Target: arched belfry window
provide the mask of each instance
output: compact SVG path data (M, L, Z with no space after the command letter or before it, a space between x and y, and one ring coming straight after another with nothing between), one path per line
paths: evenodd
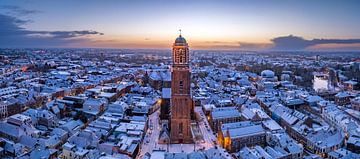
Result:
M180 60L180 63L186 63L186 54L185 50L181 49L179 50L180 54L180 58L179 56Z
M183 56L184 58L183 50L181 49L179 49L179 63L183 63L184 61Z
M180 53L179 58L180 62L179 60L179 63L183 63L183 57L182 53Z
M188 62L188 57L186 49L185 49L179 48L181 49L175 49L173 52L174 61L175 63L184 64Z

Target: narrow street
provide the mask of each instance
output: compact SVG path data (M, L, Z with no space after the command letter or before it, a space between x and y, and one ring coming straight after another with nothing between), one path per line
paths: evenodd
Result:
M226 156L226 158L231 159L231 155L224 149L218 144L217 139L212 130L209 125L208 120L207 120L205 115L201 107L195 107L195 112L199 113L199 114L201 117L201 121L199 122L199 126L203 134L203 137L205 141L205 142L199 145L206 148L204 149L209 149L214 147L217 146L217 147L223 155L224 156ZM207 124L207 129L206 127Z
M137 157L135 158L140 159L141 159L147 151L151 154L154 150L161 150L168 151L173 153L177 153L184 152L189 153L194 151L194 144L158 144L158 140L161 128L159 124L159 116L160 110L156 110L154 113L149 116L149 127L145 136L139 152ZM205 115L202 110L201 107L195 107L195 112L199 113L202 119L199 122L199 127L202 133L204 140L205 141L196 141L195 144L195 150L199 150L202 149L206 150L215 147L215 144L218 145L217 142L216 137L209 126L208 122ZM231 159L230 155L224 149L219 146L217 146L217 147L223 155L223 156L227 156L227 158Z
M160 109L157 110L149 116L149 127L146 133L140 148L137 158L142 158L143 155L147 152L151 153L157 146L159 134L160 134L160 126L158 120L160 118L158 118L160 111Z

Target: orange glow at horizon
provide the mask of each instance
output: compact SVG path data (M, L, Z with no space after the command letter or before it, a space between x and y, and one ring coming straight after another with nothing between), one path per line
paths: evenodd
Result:
M166 34L167 30L162 33L157 34L155 33L117 34L93 35L85 37L89 40L79 44L74 43L71 47L84 47L84 46L92 48L108 48L131 49L170 49L175 39L178 35L178 32L176 31ZM267 50L272 48L275 44L269 39L273 39L269 37L239 36L225 36L227 35L222 36L209 34L203 34L195 33L193 34L188 32L182 33L185 38L189 44L190 48L194 50L237 50L254 51ZM305 48L305 50L347 50L351 49L358 50L360 49L360 43L346 44L319 44L315 45Z
M138 35L131 35L101 36L97 36L89 38L90 40L85 44L88 46L97 48L116 48L153 49L170 49L175 39L179 35L175 34L167 36L156 36L152 35L148 36ZM265 48L272 44L269 40L251 37L236 38L234 37L217 37L208 35L203 37L196 35L187 35L181 34L186 38L189 44L192 49L204 49L215 50L219 49L224 50L234 50L241 49L243 45L249 44L253 44L258 45L260 49Z

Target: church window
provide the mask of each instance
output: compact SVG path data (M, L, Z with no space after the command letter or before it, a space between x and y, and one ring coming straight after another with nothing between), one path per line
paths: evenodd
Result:
M179 123L179 133L183 133L183 123Z

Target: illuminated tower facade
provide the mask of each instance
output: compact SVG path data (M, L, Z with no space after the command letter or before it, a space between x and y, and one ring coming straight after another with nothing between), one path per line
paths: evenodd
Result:
M191 120L191 116L194 110L191 96L190 87L191 80L190 76L191 76L189 64L189 50L188 45L185 39L180 34L175 41L173 45L172 56L172 70L171 93L171 108L170 131L170 143L193 143L192 136L190 126Z

